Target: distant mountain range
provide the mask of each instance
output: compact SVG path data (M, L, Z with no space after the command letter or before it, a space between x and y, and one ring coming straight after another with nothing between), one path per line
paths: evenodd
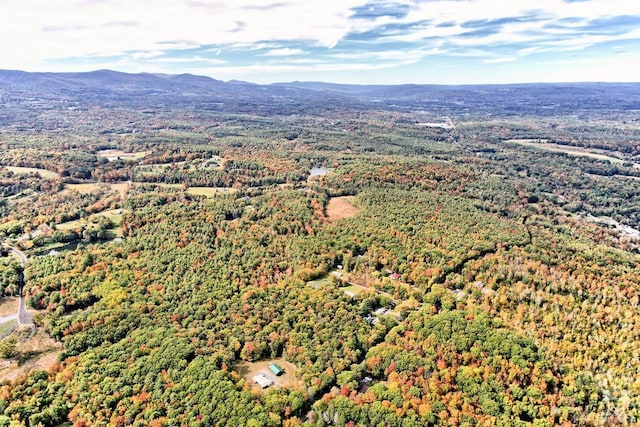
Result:
M33 73L21 71L0 70L0 96L5 104L8 99L53 99L77 102L96 102L165 103L172 102L181 104L226 103L229 107L267 105L276 108L278 104L288 106L287 111L293 106L326 105L332 102L335 106L408 110L424 110L444 114L489 114L496 112L519 115L528 114L540 115L597 111L619 111L640 110L640 83L577 83L443 86L439 85L351 85L314 82L294 82L260 85L239 81L225 82L207 77L188 74L173 75L144 73L133 74L104 70L82 73Z
M188 74L173 75L145 73L133 74L104 70L81 73L32 73L21 71L0 71L0 91L10 92L39 93L45 95L72 96L78 94L128 95L132 96L139 95L147 96L152 95L192 96L197 97L208 95L226 96L231 95L261 93L259 86L244 82L224 82L207 77Z

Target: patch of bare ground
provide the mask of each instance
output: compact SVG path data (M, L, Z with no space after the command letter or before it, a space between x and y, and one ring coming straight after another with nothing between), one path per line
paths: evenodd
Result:
M0 381L12 381L22 375L27 373L32 370L50 370L57 362L57 358L60 353L62 348L62 344L56 341L39 328L35 335L24 341L18 343L18 357L9 361L0 361Z
M354 196L342 196L338 197L331 197L327 206L327 215L330 220L337 220L345 218L349 218L355 216L360 210L359 208L355 207L352 203Z
M236 364L233 369L235 372L245 379L246 384L250 386L253 390L262 391L259 385L255 384L253 380L254 376L262 374L274 381L274 385L264 390L265 391L272 387L286 387L304 389L304 383L295 377L295 373L298 369L295 365L281 358L278 359L249 362L243 361ZM282 375L277 376L268 368L272 362L278 365L285 371Z
M0 317L13 315L17 313L19 300L17 297L5 297L0 300Z

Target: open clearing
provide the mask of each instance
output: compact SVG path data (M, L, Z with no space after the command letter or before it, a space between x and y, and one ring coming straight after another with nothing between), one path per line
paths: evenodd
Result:
M61 351L62 344L56 341L47 335L40 329L34 336L26 341L18 344L18 350L21 355L30 356L30 358L19 362L15 360L0 367L0 381L8 380L11 381L24 374L32 370L48 370L56 364L58 355Z
M120 150L102 150L97 152L98 157L106 158L110 161L121 160L137 160L141 159L145 157L147 153L145 151L137 152L127 152Z
M81 194L89 194L95 192L97 192L106 187L113 191L117 191L120 195L123 200L127 193L130 184L126 182L122 182L120 183L93 183L71 184L66 184L66 188L73 190Z
M57 230L66 231L81 229L86 226L87 226L91 225L85 220L81 221L82 220L74 220L66 222L55 225Z
M144 186L162 188L178 190L184 187L184 185L182 184L173 184L163 183L151 182L139 181L135 181L131 184L133 184L137 186Z
M224 194L231 194L237 192L238 190L234 188L228 187L195 187L188 187L185 192L192 195L199 195L207 197L213 197L217 195ZM135 185L142 186L148 186L155 187L161 189L181 190L185 188L183 184L173 184L149 182L143 182L137 181L132 183Z
M126 195L128 191L130 184L126 182L121 182L123 183L119 183L109 184L112 190L118 192L123 200L126 198Z
M27 167L7 166L3 166L7 169L15 174L21 175L24 174L35 173L39 174L42 178L49 179L57 179L61 177L58 173L43 169Z
M339 288L347 295L353 297L358 296L364 292L368 292L372 290L370 289L360 285L353 284L349 284L349 286Z
M86 218L61 223L56 225L56 229L64 231L75 230L80 230L86 228L97 228L98 226L96 217L103 216L109 218L115 226L114 230L116 237L120 237L122 233L120 226L124 214L128 211L124 209L110 209L93 214Z
M66 184L66 187L71 190L75 191L82 194L88 194L94 192L100 191L100 189L106 184L96 183L84 183L80 184Z
M512 143L524 146L537 148L546 151L563 153L576 156L588 157L601 160L606 160L612 163L625 163L624 159L607 155L607 150L588 149L584 148L544 142L538 142L538 140L530 139L512 139L510 140L506 140L507 143ZM640 166L636 164L636 168Z
M254 375L263 374L274 381L274 385L264 390L267 390L272 387L281 387L304 388L304 383L296 378L295 373L298 367L282 358L277 359L260 361L254 362L247 362L243 361L238 363L234 366L234 370L245 379L246 383L256 390L262 390L252 379ZM269 368L270 363L275 363L284 369L284 373L279 376L274 375Z
M213 197L220 194L228 194L233 193L238 191L234 188L220 187L189 187L186 192L193 195L200 195L208 197Z
M325 276L325 277L311 281L308 281L307 284L308 285L315 289L317 289L323 286L333 285L333 282L330 275Z
M11 334L18 326L17 317L17 313L7 316L2 317L0 320L0 338L3 338Z
M109 218L114 224L118 225L122 222L122 218L124 214L125 214L129 211L125 209L111 209L100 212L99 212L91 216L103 216Z
M355 207L352 203L354 196L342 196L338 197L331 197L327 206L327 214L330 220L338 220L344 218L349 218L355 216L360 210L359 208Z
M147 163L139 165L137 169L139 173L152 173L163 172L169 169L178 169L187 171L206 170L222 170L223 168L224 160L218 156L214 156L207 159L195 159L188 161L183 161L167 163Z

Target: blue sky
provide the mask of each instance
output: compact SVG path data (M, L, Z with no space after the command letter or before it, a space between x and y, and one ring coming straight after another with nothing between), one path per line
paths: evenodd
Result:
M383 84L416 83L454 84L577 81L640 81L640 0L322 0L55 0L0 0L0 68L34 71L84 71L107 69L129 72L190 73L226 80L234 79L262 83L293 80Z

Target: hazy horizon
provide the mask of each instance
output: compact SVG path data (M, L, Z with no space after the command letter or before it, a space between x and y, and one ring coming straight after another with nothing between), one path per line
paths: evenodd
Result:
M412 82L392 83L345 83L322 80L284 80L265 83L259 83L246 80L236 79L231 79L225 80L210 76L185 72L149 72L145 71L133 72L122 71L105 68L85 71L33 71L14 69L0 69L0 72L23 72L31 74L88 74L100 72L111 72L132 75L172 76L189 75L196 77L203 77L227 83L236 82L251 84L262 85L293 84L313 84L332 85L355 86L498 86L521 85L552 85L556 84L560 85L601 84L640 84L640 79L624 81L528 81L505 83L419 83Z

